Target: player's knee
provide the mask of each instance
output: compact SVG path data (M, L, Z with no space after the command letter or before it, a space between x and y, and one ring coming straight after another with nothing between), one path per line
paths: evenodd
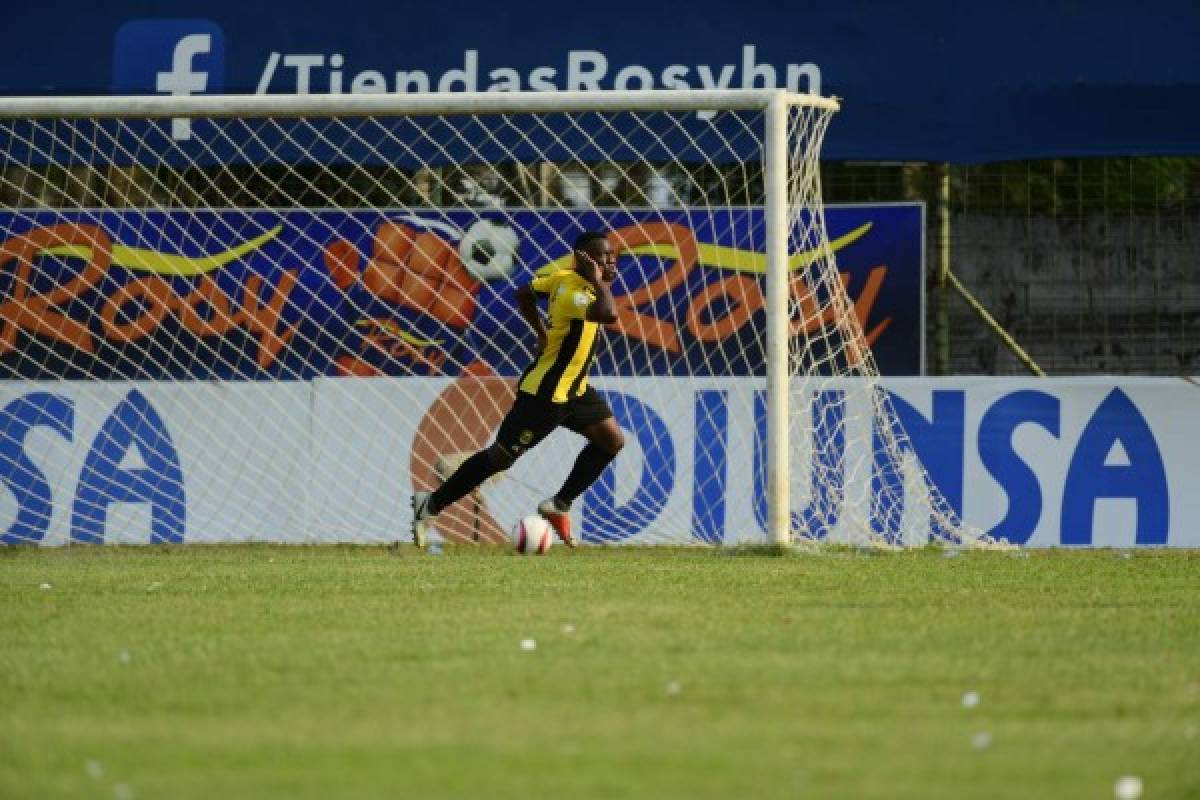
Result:
M490 462L497 471L502 471L508 469L516 460L517 456L498 444L493 444L487 450Z
M603 441L599 443L602 448L611 455L616 456L623 448L625 444L625 439L621 429L617 428L612 430L607 431Z

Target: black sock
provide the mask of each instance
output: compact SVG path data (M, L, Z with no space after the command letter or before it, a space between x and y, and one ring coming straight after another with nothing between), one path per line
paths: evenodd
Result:
M482 450L465 460L458 468L431 496L431 512L435 514L456 502L499 471L493 464L486 450Z
M609 453L590 441L580 453L562 487L554 499L561 505L567 507L595 481L616 455Z

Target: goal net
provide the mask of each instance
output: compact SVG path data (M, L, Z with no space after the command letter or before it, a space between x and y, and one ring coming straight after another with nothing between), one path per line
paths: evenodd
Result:
M747 543L806 539L902 545L987 542L964 526L920 463L873 363L872 342L835 255L867 233L862 226L831 230L821 203L818 158L836 102L769 91L394 96L33 99L0 101L0 478L4 542L408 541L410 493L437 486L467 455L486 445L508 408L537 343L516 310L515 290L537 275L572 268L571 243L582 230L605 231L618 252L618 321L603 332L590 381L610 403L628 446L572 510L584 543ZM583 441L561 430L437 519L436 535L451 541L502 542L514 522L559 488Z

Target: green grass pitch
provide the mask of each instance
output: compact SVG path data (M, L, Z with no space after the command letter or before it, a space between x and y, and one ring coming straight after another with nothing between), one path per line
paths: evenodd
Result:
M1200 553L1193 551L977 553L824 551L779 556L649 548L591 549L526 559L493 549L450 548L440 557L372 547L238 547L0 548L0 797L9 798L688 798L1110 798L1119 775L1138 775L1146 798L1200 798ZM969 690L980 696L974 708L962 702Z

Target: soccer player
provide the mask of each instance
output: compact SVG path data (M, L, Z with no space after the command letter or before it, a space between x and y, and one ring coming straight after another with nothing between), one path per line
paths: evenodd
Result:
M569 517L570 504L597 479L624 446L624 437L606 401L589 385L587 379L601 325L616 322L617 316L610 285L616 276L616 253L604 232L584 232L573 243L573 268L536 278L516 292L519 311L538 337L537 357L521 376L513 406L499 427L493 444L469 457L436 491L413 493L412 539L419 548L425 545L428 526L435 515L472 491L493 475L510 467L517 459L560 425L588 439L558 493L539 504L538 510L568 547L576 545ZM549 328L544 322L538 307L538 297L547 297Z

